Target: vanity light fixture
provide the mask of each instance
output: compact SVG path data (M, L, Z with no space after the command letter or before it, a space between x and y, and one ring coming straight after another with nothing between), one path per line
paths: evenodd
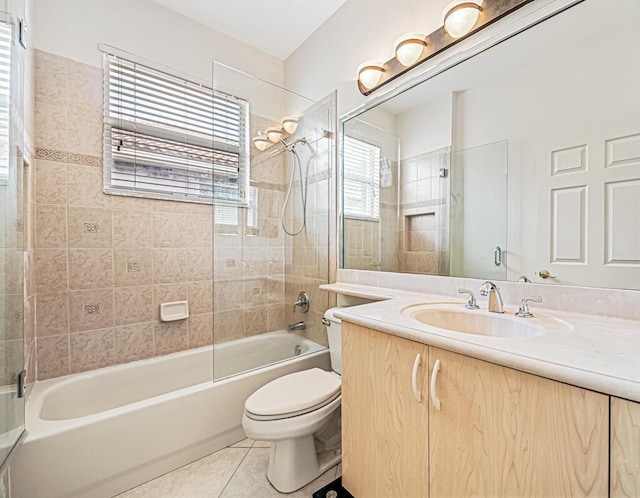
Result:
M379 82L385 70L382 63L374 61L366 61L358 66L357 71L357 78L362 87L368 90L376 86Z
M459 0L455 0L446 6L443 12L443 23L445 31L454 39L459 38L469 33L477 23L482 7L483 0L463 1Z
M289 134L293 134L296 130L298 126L298 122L299 118L296 116L288 116L283 118L282 122L282 126L285 131Z
M253 137L253 143L256 148L261 151L265 151L264 150L272 145L272 142L269 140L264 136L256 136L258 137Z
M369 61L359 65L357 71L357 82L360 92L364 95L369 95L374 91L409 71L415 67L447 50L468 35L472 35L535 0L455 0L448 4L443 13L443 25L425 37L420 33L409 33L397 39L394 48L394 57L383 63Z
M425 46L426 46L425 35L420 33L407 33L396 40L395 45L395 58L405 67L411 66L416 63L422 54Z
M284 135L283 130L277 127L270 127L265 129L266 136L271 142L276 143L281 139L285 136Z

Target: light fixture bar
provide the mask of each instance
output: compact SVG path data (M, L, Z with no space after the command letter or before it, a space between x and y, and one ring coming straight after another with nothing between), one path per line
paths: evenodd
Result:
M383 64L379 80L375 85L367 88L358 81L358 87L361 93L366 96L404 74L415 67L428 60L471 35L492 24L507 15L530 3L535 0L484 0L475 26L465 36L455 39L448 34L442 26L427 36L424 41L425 45L420 58L411 66L404 66L394 57Z

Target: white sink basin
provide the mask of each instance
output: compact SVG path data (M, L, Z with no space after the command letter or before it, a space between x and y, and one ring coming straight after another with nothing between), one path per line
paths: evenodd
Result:
M571 329L565 322L548 317L518 318L512 312L501 314L489 312L485 310L466 310L463 305L419 304L406 307L402 311L403 316L428 326L453 332L483 336L509 338L529 338L547 334L550 330L567 332Z

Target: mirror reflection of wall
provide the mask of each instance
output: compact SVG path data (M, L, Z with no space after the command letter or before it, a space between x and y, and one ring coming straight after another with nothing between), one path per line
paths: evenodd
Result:
M640 4L634 0L587 0L444 72L356 116L358 120L369 121L370 114L385 115L389 130L398 136L400 153L399 230L402 224L403 181L412 173L402 168L414 159L442 148L450 148L451 213L447 214L450 246L439 245L449 258L440 257L439 274L517 280L523 275L536 282L640 289L640 138L640 61L636 53L639 40ZM497 224L505 234L503 264L496 268L489 233ZM509 186L504 194L497 194L485 183L491 175L474 165L493 163L496 181ZM497 158L468 162L477 153L491 150L491 144L503 144ZM399 264L396 270L382 266L381 270L436 273L418 264L403 267ZM432 191L416 187L417 202L433 202ZM504 205L505 218L498 219L491 209ZM407 237L398 239L398 255L406 247ZM464 161L463 185L455 168ZM483 208L470 207L473 195L479 204L486 198ZM544 269L557 278L542 279L539 274ZM505 160L508 164L508 175L498 174ZM478 249L486 243L489 251ZM471 257L475 250L483 255ZM419 239L409 237L411 244Z

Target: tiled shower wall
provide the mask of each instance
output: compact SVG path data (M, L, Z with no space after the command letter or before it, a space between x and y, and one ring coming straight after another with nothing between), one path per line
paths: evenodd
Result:
M401 163L400 206L400 218L398 226L399 268L400 272L436 275L449 275L449 215L448 208L449 186L449 165L450 159L449 146L400 161Z
M247 226L247 209L239 209L239 225L230 229L228 225L216 225L215 316L214 321L213 212L209 205L107 195L102 192L102 70L44 52L36 52L36 133L35 242L37 374L39 380L210 344L215 321L217 343L283 327L283 304L284 282L270 275L283 275L283 235L275 233L284 189L278 161L252 168L251 183L259 189L256 226ZM163 323L158 320L160 302L189 299L191 318L181 322Z

